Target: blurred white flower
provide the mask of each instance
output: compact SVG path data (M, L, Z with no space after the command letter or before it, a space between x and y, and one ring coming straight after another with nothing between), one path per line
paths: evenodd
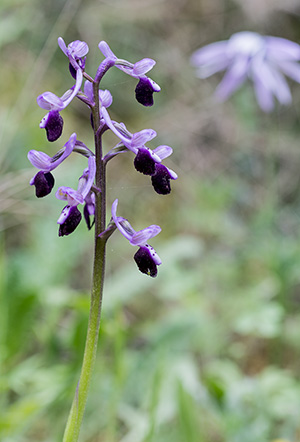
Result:
M270 112L274 107L274 96L282 104L287 105L291 103L292 99L290 88L283 74L300 83L300 44L278 37L262 36L253 32L240 32L232 35L228 41L215 42L195 51L191 58L191 62L197 69L197 77L206 78L219 71L226 70L225 75L215 91L215 95L220 101L224 101L244 83L247 78L253 81L254 89L258 103L263 111Z

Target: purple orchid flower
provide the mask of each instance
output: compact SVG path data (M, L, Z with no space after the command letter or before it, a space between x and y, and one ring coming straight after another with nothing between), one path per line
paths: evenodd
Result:
M158 84L144 74L151 70L156 63L153 59L145 58L133 64L127 61L122 59L118 59L112 51L109 46L105 41L101 41L98 46L100 50L105 57L114 61L115 66L127 74L139 80L137 85L135 91L136 98L139 103L145 106L153 106L153 93L161 90Z
M94 155L88 158L88 167L80 178L77 190L71 188L66 186L62 186L57 190L56 195L58 199L67 201L67 205L63 209L61 214L57 222L60 225L59 230L59 236L66 236L72 233L76 228L80 222L82 217L80 212L77 208L78 204L84 204L85 202L90 205L91 203L91 197L90 195L92 186L94 182L96 171L96 164ZM87 223L88 227L91 222Z
M176 180L178 177L174 171L161 164L161 161L171 155L173 151L171 147L166 145L162 145L153 150L152 150L145 146L145 143L151 140L156 136L156 132L151 129L145 129L136 133L132 134L127 130L124 124L113 123L106 109L102 107L102 116L106 124L117 136L121 140L122 144L135 154L134 165L136 170L146 175L150 175L154 190L159 194L167 195L171 192L170 180Z
M257 102L263 111L270 112L274 107L274 96L283 105L291 104L292 98L289 86L283 74L300 83L300 65L296 62L300 61L300 46L296 43L283 38L267 36L262 36L253 32L240 32L232 35L228 41L215 42L195 51L191 58L191 62L197 69L197 75L201 78L206 78L217 72L228 69L215 92L216 97L221 101L225 100L244 83L247 78L253 81Z
M77 190L71 188L66 186L63 186L58 189L56 193L56 197L61 200L66 200L68 204L63 210L58 222L60 226L59 236L67 235L73 232L81 220L81 214L77 208L78 204L83 204L86 202L91 205L91 189L94 181L96 170L95 156L90 156L88 160L88 168L84 170L83 175L79 178L79 182Z
M76 137L76 133L73 133L63 148L52 157L49 156L43 152L34 150L30 150L28 153L28 158L32 165L40 170L30 181L30 185L34 185L36 190L36 196L39 198L43 197L49 194L54 186L55 181L53 176L50 172L53 170L67 158L72 152L75 146L77 135Z
M117 211L118 199L116 199L112 205L111 211L113 220L116 226L123 236L129 241L131 245L140 247L133 257L140 271L152 277L157 277L157 266L161 264L162 262L154 249L146 242L150 239L160 233L161 229L158 225L152 225L140 231L135 231L130 224L127 219L117 216L116 211Z
M85 69L85 65L86 57L85 57L89 51L89 48L86 42L78 40L71 42L67 47L62 37L58 37L58 44L60 48L69 59L69 69L72 76L76 79L76 72L79 68L83 70Z
M63 127L63 120L59 112L68 106L68 105L78 93L80 91L83 79L83 72L85 65L85 58L83 58L88 52L89 49L86 43L78 40L70 43L67 48L64 41L60 36L58 43L63 52L68 56L70 64L69 65L71 74L75 79L76 81L74 86L68 90L60 97L48 91L38 96L37 102L40 107L49 111L43 118L40 123L40 128L46 129L47 139L52 142L56 140L61 136Z

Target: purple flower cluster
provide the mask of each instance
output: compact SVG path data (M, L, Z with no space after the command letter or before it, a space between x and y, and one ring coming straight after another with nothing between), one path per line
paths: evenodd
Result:
M217 99L224 101L244 83L247 78L253 82L255 94L259 105L263 111L268 112L272 111L274 107L274 96L283 105L291 104L292 98L290 88L283 74L300 83L300 45L296 43L283 38L267 36L262 36L256 33L247 31L233 34L228 41L223 41L212 43L195 51L191 58L191 63L197 68L197 77L206 78L217 72L227 70L215 93Z
M146 75L155 65L155 61L148 58L143 59L133 64L126 60L120 59L113 53L107 43L102 40L99 44L99 48L105 58L99 65L94 79L85 72L86 59L89 49L87 43L77 40L72 42L67 46L62 38L58 38L58 43L60 48L67 57L69 62L69 71L76 83L60 97L51 92L45 92L37 98L37 104L48 112L40 122L40 127L46 130L47 141L55 141L62 135L63 127L63 120L61 113L76 96L90 108L91 114L90 122L94 132L95 139L100 140L105 131L110 130L117 136L118 142L108 153L97 160L97 149L95 144L95 152L87 147L82 141L78 140L77 134L73 133L63 147L52 157L40 151L30 150L27 156L31 164L39 170L29 182L34 186L37 198L45 197L51 192L55 184L55 180L52 171L57 167L74 152L81 154L87 159L88 163L78 181L77 190L67 186L61 186L56 192L56 197L66 202L58 219L59 229L59 236L66 236L72 233L81 221L82 216L78 206L83 205L83 214L89 230L94 225L97 200L97 195L104 190L97 187L97 177L101 171L96 172L98 166L105 167L109 160L122 152L132 152L134 156L134 166L137 171L150 177L154 189L158 194L165 195L171 192L170 180L177 180L177 174L161 162L172 154L172 147L165 145L161 145L152 150L146 145L157 135L153 129L145 129L135 133L131 133L124 124L112 120L107 109L111 105L113 100L110 92L99 88L100 81L106 72L114 66L138 80L135 91L136 101L145 106L153 106L153 94L160 91L160 87ZM140 271L153 277L157 275L157 266L162 263L153 248L146 242L161 231L159 226L153 225L137 232L133 229L127 220L116 215L118 200L112 204L112 218L109 226L96 235L110 235L116 227L131 244L140 247L134 256Z

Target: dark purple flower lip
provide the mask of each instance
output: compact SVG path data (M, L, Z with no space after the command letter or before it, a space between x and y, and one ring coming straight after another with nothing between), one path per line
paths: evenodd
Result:
M58 110L52 110L44 117L40 123L40 128L45 128L47 136L48 141L52 142L55 141L61 136L63 128L63 119L60 114Z
M32 185L34 185L36 189L36 195L39 199L40 198L47 196L51 191L54 186L55 182L54 178L51 172L47 172L39 171L34 177L32 180Z
M139 248L137 252L135 253L134 258L135 261L138 267L141 272L152 277L156 277L157 275L157 264L153 258L152 254L152 250L154 250L151 246L147 245Z
M65 206L60 217L60 220L59 225L60 223L59 232L59 236L67 236L73 232L77 227L79 224L81 220L82 216L80 212L77 207L78 206L72 206L66 205L68 206Z
M155 174L151 176L151 181L154 189L158 194L165 195L169 194L171 191L170 180L172 179L173 180L177 179L177 174L170 169L165 166L161 164L157 164Z
M134 160L134 165L137 171L146 175L153 175L155 172L155 167L156 163L151 154L149 149L141 147L142 148L139 148Z
M153 277L157 275L157 266L161 264L162 262L153 247L152 247L146 242L150 239L160 233L161 229L158 225L152 225L139 231L135 231L127 219L117 216L116 212L118 203L116 199L112 205L111 213L112 211L112 218L116 226L123 236L134 246L139 246L139 250L135 254L134 258L141 272L149 275Z
M157 92L154 88L152 83L149 78L145 77L139 79L139 81L136 87L135 92L136 98L139 103L145 106L152 106L154 102L153 97L153 92Z

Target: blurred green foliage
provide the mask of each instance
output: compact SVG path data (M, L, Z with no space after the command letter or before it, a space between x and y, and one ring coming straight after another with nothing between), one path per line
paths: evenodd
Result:
M118 197L122 215L128 217L137 229L153 223L160 224L164 231L152 242L164 262L156 279L151 280L138 272L132 259L133 251L117 232L110 240L99 351L80 440L87 442L294 442L300 441L300 326L299 169L300 165L299 128L300 86L292 83L293 105L266 116L257 108L251 87L247 84L229 102L219 105L212 100L212 93L219 78L199 81L188 63L191 52L204 44L229 37L232 33L247 29L300 41L300 11L296 1L257 1L252 9L243 0L145 0L61 1L14 0L0 2L1 92L0 219L0 442L60 441L80 370L88 316L93 242L92 234L82 224L71 237L58 238L56 221L62 205L52 196L37 202L28 183L33 172L25 156L30 147L52 153L57 151L75 129L79 138L91 144L92 134L88 126L88 111L78 101L64 111L65 126L62 140L50 145L37 125L44 113L36 104L36 96L47 89L61 95L71 84L64 55L57 49L56 38L61 35L68 42L81 38L91 46L86 69L93 75L102 57L96 45L104 38L120 57L134 61L150 56L158 62L151 76L163 87L152 109L143 109L133 98L135 81L116 70L105 78L103 87L111 89L114 99L111 111L116 119L124 122L133 132L149 126L158 132L157 144L171 144L175 153L167 164L180 174L171 195L165 198L154 195L148 179L133 172L132 157L120 156L109 164L109 203ZM74 186L83 166L79 158L72 158L56 172L57 184Z

